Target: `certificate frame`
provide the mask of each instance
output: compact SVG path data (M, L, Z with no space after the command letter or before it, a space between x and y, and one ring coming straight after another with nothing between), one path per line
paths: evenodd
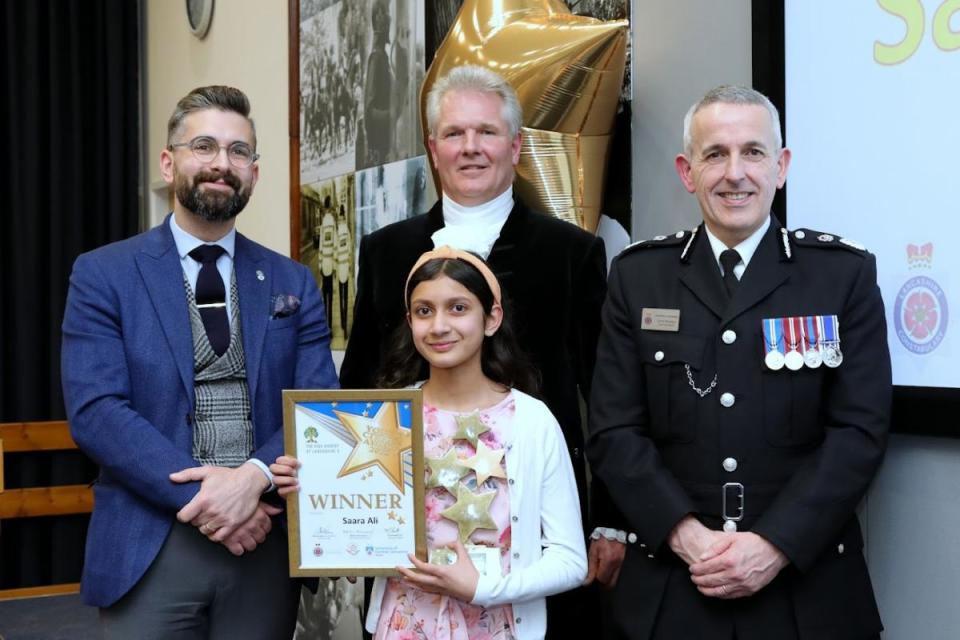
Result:
M423 424L422 390L412 388L385 390L283 390L285 452L300 459L300 491L287 496L289 568L292 577L397 576L396 566L413 567L406 554L411 553L423 561L427 556L424 502Z

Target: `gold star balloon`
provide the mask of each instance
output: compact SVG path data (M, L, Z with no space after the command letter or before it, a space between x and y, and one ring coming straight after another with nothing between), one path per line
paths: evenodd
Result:
M453 493L460 480L470 469L458 460L456 449L452 445L445 455L438 458L425 457L425 461L430 472L430 476L427 482L427 488L442 487Z
M403 474L403 452L411 448L411 432L399 426L398 408L394 402L383 402L374 417L367 416L367 409L360 415L334 410L334 414L356 439L356 444L338 474L337 478L374 466L379 467L393 483L401 493L404 493Z
M457 430L453 436L454 440L461 439L469 441L475 449L477 446L478 438L484 433L490 431L490 428L481 421L479 413L476 411L471 414L464 416L459 415L455 417L457 425Z
M465 460L464 464L475 472L478 486L481 485L490 477L507 478L501 464L504 454L503 450L494 450L487 446L483 441L479 441L477 446L475 455Z
M497 491L491 491L479 494L475 494L462 484L457 487L457 500L454 505L441 512L442 516L457 523L460 539L465 544L475 529L496 529L497 525L490 515L489 509Z
M604 21L572 14L562 0L465 0L448 34L436 52L421 89L421 118L426 142L427 130L425 114L426 96L436 81L454 67L469 64L487 67L503 76L516 90L524 112L521 155L514 187L518 196L529 206L595 232L598 224L610 142L625 67L628 20ZM440 183L434 166L434 183Z

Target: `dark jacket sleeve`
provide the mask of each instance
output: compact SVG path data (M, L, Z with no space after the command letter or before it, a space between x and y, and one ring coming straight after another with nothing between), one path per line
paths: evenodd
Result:
M607 291L606 256L602 238L592 237L579 263L574 268L574 289L572 297L574 301L572 330L570 352L575 359L574 368L580 393L589 404L601 321L601 310ZM597 474L593 474L590 481L589 513L586 518L588 531L597 526L627 530L629 526L614 505L604 482Z
M382 341L380 320L377 316L374 298L375 289L373 280L376 276L372 256L376 249L370 245L375 244L369 235L361 239L358 261L359 265L352 327L340 373L340 383L343 388L349 389L372 388L380 363L380 346Z
M131 377L123 340L123 292L115 285L109 271L117 264L101 264L100 253L83 254L76 260L70 280L62 329L61 369L64 396L71 432L80 449L101 467L102 471L140 497L171 513L183 507L199 491L199 483L176 484L169 480L169 474L198 464L190 455L174 444L159 427L147 420L134 406L134 382ZM165 433L173 432L184 417L175 410L178 386L171 385L155 392L169 401L170 409Z
M603 306L601 327L591 394L587 454L595 476L604 481L614 504L626 521L625 528L637 533L639 540L653 550L659 549L675 525L687 514L695 511L695 506L673 475L663 464L656 446L648 434L648 413L645 394L646 382L634 336L636 331L631 319L636 316L629 307L624 291L629 285L628 278L636 274L623 274L623 260L619 258L613 262L606 301Z

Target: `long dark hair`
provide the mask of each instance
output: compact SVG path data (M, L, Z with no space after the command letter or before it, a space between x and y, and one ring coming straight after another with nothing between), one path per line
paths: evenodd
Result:
M484 375L491 380L506 387L514 388L531 395L537 395L539 391L539 373L517 342L511 323L506 300L502 300L503 318L500 327L494 335L485 337L481 349L481 368ZM390 345L377 379L377 386L383 388L402 388L429 377L429 365L416 349L409 324L405 322L399 325L393 333ZM441 276L447 276L460 284L478 298L485 316L490 315L494 302L494 296L484 277L477 268L464 260L449 258L436 258L426 262L411 275L404 294L404 298L408 308L414 290L422 282L433 280Z

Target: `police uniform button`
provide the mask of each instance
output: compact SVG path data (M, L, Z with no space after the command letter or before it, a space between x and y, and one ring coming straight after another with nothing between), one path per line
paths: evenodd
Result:
M841 543L842 544L838 544L837 550L838 554L842 554L841 555L844 553L845 549L844 545Z
M720 397L720 402L723 407L729 408L733 406L735 402L735 395L729 392L724 392Z
M725 471L733 473L738 467L738 463L736 459L731 457L723 459L722 465Z
M513 522L517 522L518 521L518 517L516 516L512 516L512 520Z
M517 624L520 624L522 622L522 618L521 617L517 617L515 620L516 625Z
M664 359L665 355L663 351L656 351L654 355L654 359L658 362L662 361Z
M721 337L723 342L728 345L732 344L737 340L737 335L735 331L731 330L727 330L723 332Z
M635 533L631 532L632 533L629 533L627 537L627 541L632 544L636 542L637 541L637 537Z
M794 236L798 239L804 239L805 237L805 233L801 230L796 230Z

